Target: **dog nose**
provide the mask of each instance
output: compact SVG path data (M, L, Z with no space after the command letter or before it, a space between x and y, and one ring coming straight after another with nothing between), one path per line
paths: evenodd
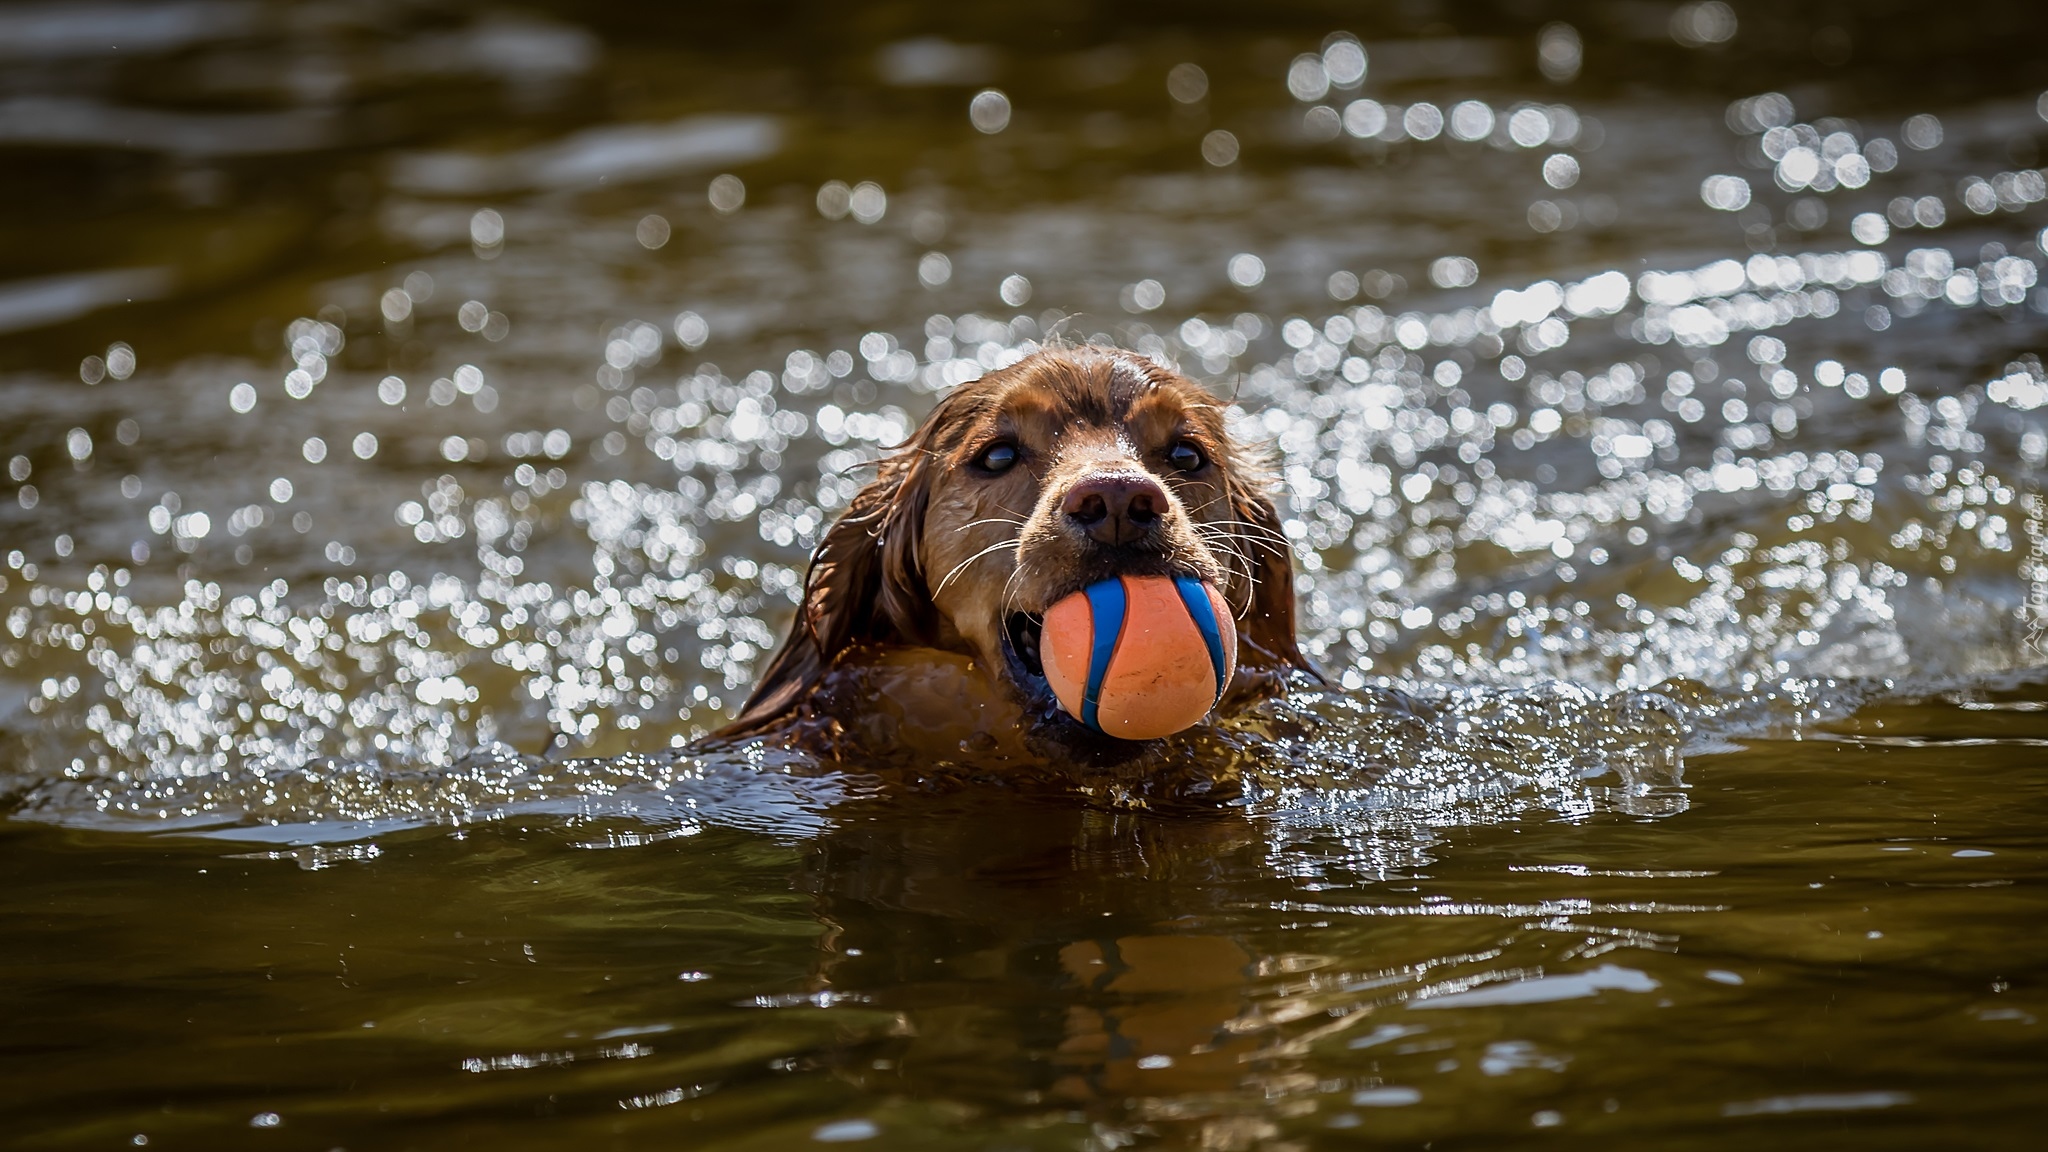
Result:
M1168 507L1167 493L1155 480L1139 474L1117 473L1093 476L1076 483L1067 493L1061 505L1063 514L1099 543L1112 546L1127 545L1140 541L1152 532Z

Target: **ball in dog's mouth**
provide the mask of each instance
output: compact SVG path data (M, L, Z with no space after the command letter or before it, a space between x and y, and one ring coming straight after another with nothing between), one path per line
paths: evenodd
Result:
M1156 739L1193 726L1210 714L1234 672L1237 642L1234 622L1220 593L1209 583L1189 576L1122 576L1098 581L1052 605L1035 625L1012 618L1010 638L1020 660L1044 677L1063 709L1091 729L1126 740Z

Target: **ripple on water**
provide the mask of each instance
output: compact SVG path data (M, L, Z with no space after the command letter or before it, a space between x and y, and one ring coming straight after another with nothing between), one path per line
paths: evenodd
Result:
M1830 121L1800 122L1786 97L1765 93L1729 107L1730 154L1757 157L1768 181L1717 175L1673 203L1713 258L1670 259L1645 238L1630 258L1531 281L1440 250L1423 258L1434 296L1383 269L1319 271L1290 296L1291 261L1233 239L1188 265L1119 278L1129 319L957 308L793 351L729 308L611 324L596 343L512 324L525 275L559 261L587 222L487 208L461 222L478 249L369 292L385 322L480 349L442 376L344 360L362 324L337 307L286 325L276 377L194 362L158 369L122 342L86 359L86 384L136 376L198 413L95 434L86 415L41 422L51 441L13 447L1 658L20 694L0 722L23 750L7 788L28 816L74 822L464 821L531 807L587 812L774 805L735 782L773 758L684 751L733 709L788 614L808 550L856 489L860 469L901 439L936 395L1062 338L1111 341L1217 384L1239 435L1274 445L1285 528L1301 570L1304 645L1342 690L1299 693L1217 736L1261 809L1455 819L1531 806L1656 814L1682 808L1681 756L1740 733L1810 725L1867 697L2031 664L2029 590L2045 550L2032 472L2048 454L2048 375L2030 354L1986 372L1943 358L1957 325L1984 322L2038 334L2034 227L1993 228L2044 199L2039 172L1964 173L1963 211L1983 220L1967 245L1930 242L1961 215L1901 194L1855 231L1858 246L1731 250L1717 213L1883 186L1905 162L1891 138ZM1543 149L1546 196L1563 197L1607 165L1661 188L1649 141L1625 142L1630 110L1468 99L1434 104L1321 103L1351 63L1344 39L1289 70L1290 92L1337 127L1322 143L1376 156L1398 146L1475 184L1514 153ZM1058 282L994 247L1016 223L992 217L924 256L931 293L976 270L1015 308ZM492 346L545 338L587 374L574 414L518 387ZM829 182L816 196L821 218L773 224L803 238L882 222L883 186ZM1991 130L1965 117L1914 117L1899 136L1913 150ZM638 212L618 230L645 256L687 225ZM1149 193L1168 217L1225 191L1162 180ZM1542 232L1592 225L1600 206L1545 198ZM193 451L224 434L260 466L209 472ZM920 251L948 234L945 214L927 208L911 224ZM816 811L837 793L789 784L791 810ZM731 372L701 357L718 334ZM1480 228L1523 226L1491 211Z

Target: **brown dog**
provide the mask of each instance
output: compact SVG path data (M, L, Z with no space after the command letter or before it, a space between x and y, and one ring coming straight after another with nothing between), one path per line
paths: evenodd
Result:
M979 676L994 693L967 691L955 699L1006 702L1022 709L1022 725L1062 746L1097 747L1105 740L1060 713L1042 676L1038 623L1047 606L1097 580L1119 575L1188 575L1220 588L1236 616L1241 658L1226 703L1276 687L1291 669L1315 674L1297 647L1291 557L1259 465L1229 437L1218 400L1190 380L1143 358L1112 349L1077 347L1041 351L951 392L856 497L814 553L795 623L726 737L759 734L826 720L836 734L855 724L860 691L829 691L835 674L860 666L894 668L895 680L865 681L868 694L900 695L907 675Z

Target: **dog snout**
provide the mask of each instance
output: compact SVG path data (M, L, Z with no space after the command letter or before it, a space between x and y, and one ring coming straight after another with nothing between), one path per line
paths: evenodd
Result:
M1062 500L1062 515L1098 543L1110 546L1123 546L1141 542L1156 531L1169 506L1166 492L1155 480L1139 474L1115 473L1088 477L1073 485Z

